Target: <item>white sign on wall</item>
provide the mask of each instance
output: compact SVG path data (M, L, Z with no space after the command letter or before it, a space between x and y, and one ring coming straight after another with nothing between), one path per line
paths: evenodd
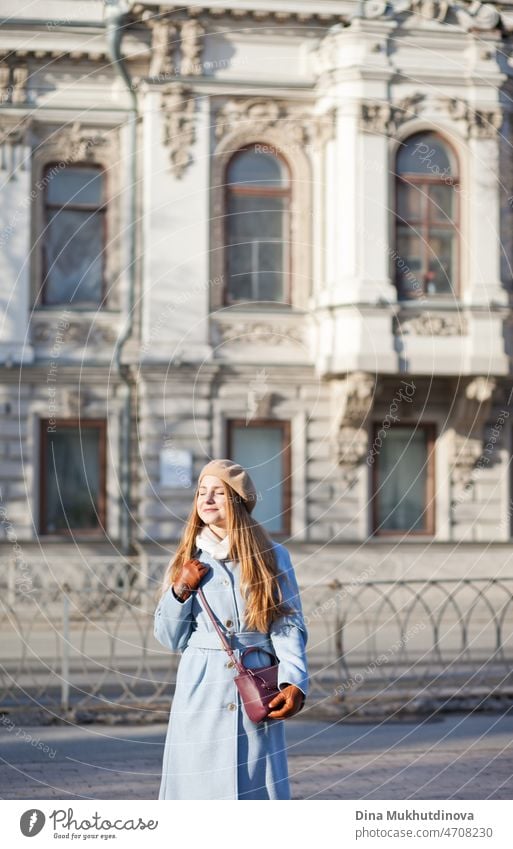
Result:
M180 487L187 488L192 485L192 453L188 450L172 448L162 448L159 456L160 464L160 485L164 487Z

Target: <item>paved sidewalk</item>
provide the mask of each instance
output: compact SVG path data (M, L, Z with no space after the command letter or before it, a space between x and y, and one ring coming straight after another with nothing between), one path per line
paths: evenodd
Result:
M513 716L485 716L476 714L456 716L434 721L374 725L366 724L335 724L295 719L286 724L292 793L295 799L509 799L513 796ZM95 725L76 727L5 728L0 725L0 799L157 799L166 726L134 727Z

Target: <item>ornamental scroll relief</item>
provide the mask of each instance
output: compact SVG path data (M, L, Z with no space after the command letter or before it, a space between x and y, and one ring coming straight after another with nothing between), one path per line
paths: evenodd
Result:
M266 133L270 129L279 131L283 139L283 146L298 145L304 149L310 147L318 148L335 137L335 110L320 115L295 110L286 103L269 99L256 97L257 98L232 98L219 108L216 115L215 135L218 142L231 133L249 132L255 136Z
M441 314L429 312L412 315L401 315L395 316L393 324L393 331L395 335L438 336L462 336L468 334L468 322L465 316L458 314Z
M428 111L431 120L438 115L442 117L462 122L466 136L470 138L494 138L502 125L503 115L500 106L483 109L473 109L463 100L445 97L431 98L422 93L417 93L403 99L395 104L374 101L362 103L360 109L360 129L364 132L386 135L395 135L402 124L414 118L423 117Z
M162 92L161 107L163 114L163 144L168 148L172 172L177 178L181 178L192 159L191 151L196 138L194 118L195 110L195 99L192 90L187 88L180 83L173 83L166 86Z
M298 344L304 345L304 334L300 327L287 323L280 323L248 320L229 323L215 322L215 329L221 343L229 342L245 344L249 341L254 344L272 345L277 346L286 345L292 342Z
M150 18L147 23L152 32L151 58L149 74L153 82L164 81L171 81L179 75L186 76L202 76L204 68L202 58L204 42L205 29L199 21L194 18L187 19L183 21L176 21L170 18L154 19Z
M394 18L406 13L426 21L434 21L440 23L457 23L467 31L475 29L482 31L493 30L501 24L501 12L494 4L475 0L460 0L460 2L451 2L451 0L387 0L369 0L361 6L361 17L369 19L388 18Z
M333 426L331 437L333 447L341 472L343 481L351 486L355 483L358 466L364 458L368 450L368 437L366 425L366 421L372 408L376 384L375 376L365 372L355 372L350 374L342 380L332 380L332 418Z
M111 345L115 343L118 337L118 331L114 325L101 324L97 323L92 324L90 320L66 322L66 327L56 327L54 321L38 321L33 323L31 335L31 340L33 344L44 347L55 346L57 336L63 339L58 344L78 346L96 346Z
M450 463L451 471L451 479L456 501L460 500L462 496L472 483L475 466L482 454L484 430L489 414L496 385L495 379L487 376L478 376L468 381L456 400L450 422L452 433L451 445L452 449L452 455Z

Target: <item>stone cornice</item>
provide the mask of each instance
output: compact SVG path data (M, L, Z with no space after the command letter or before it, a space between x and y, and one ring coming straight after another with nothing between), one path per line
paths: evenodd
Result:
M230 0L211 0L203 4L196 3L168 4L134 2L131 8L134 19L145 20L168 15L192 17L207 16L213 19L230 17L237 19L250 18L255 21L273 20L278 23L303 22L349 25L353 19L399 21L415 17L420 25L445 24L471 31L481 32L499 30L505 33L513 33L513 1L494 2L477 0L368 0L360 4L357 0Z
M214 19L230 17L235 19L250 18L255 21L273 20L277 22L310 22L333 23L337 21L349 21L356 7L356 0L275 0L255 0L232 0L228 3L221 0L212 0L206 3L182 3L134 2L131 7L131 13L137 20L150 20L155 17L160 18L170 14L177 19L183 16L190 19L204 15Z
M131 24L123 41L123 54L130 63L150 60L160 40L162 51L163 40L161 26L175 25L179 27L184 51L184 66L182 73L196 74L204 26L228 18L238 22L245 19L257 22L287 25L312 24L322 38L323 30L332 38L338 27L345 30L358 16L358 8L362 10L361 25L393 23L410 20L428 31L449 27L454 32L461 30L478 34L494 32L508 35L513 33L513 0L495 2L474 0L368 0L360 5L354 0L230 0L211 0L207 4L185 3L177 4L133 2L130 11ZM85 29L75 28L71 36L69 28L56 26L49 31L43 20L39 26L32 20L27 28L5 25L0 46L0 63L7 63L21 74L21 66L29 62L65 61L75 63L89 61L97 63L110 62L104 28ZM19 38L20 33L40 30L37 44Z

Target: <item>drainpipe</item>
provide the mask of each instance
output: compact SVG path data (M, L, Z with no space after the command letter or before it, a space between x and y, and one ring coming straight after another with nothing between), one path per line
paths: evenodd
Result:
M130 374L130 367L121 361L123 348L133 331L133 311L135 298L137 241L136 223L137 207L137 128L138 106L136 92L121 53L121 43L129 21L129 4L124 0L106 0L105 9L107 47L113 66L119 74L129 93L131 105L128 117L128 146L127 155L130 166L130 186L128 236L130 247L128 278L127 319L122 333L117 341L114 353L114 360L118 375L125 385L125 392L120 427L119 456L120 456L119 479L120 484L119 507L120 522L119 526L120 548L123 555L133 554L134 546L132 538L131 509L131 429L133 381Z

